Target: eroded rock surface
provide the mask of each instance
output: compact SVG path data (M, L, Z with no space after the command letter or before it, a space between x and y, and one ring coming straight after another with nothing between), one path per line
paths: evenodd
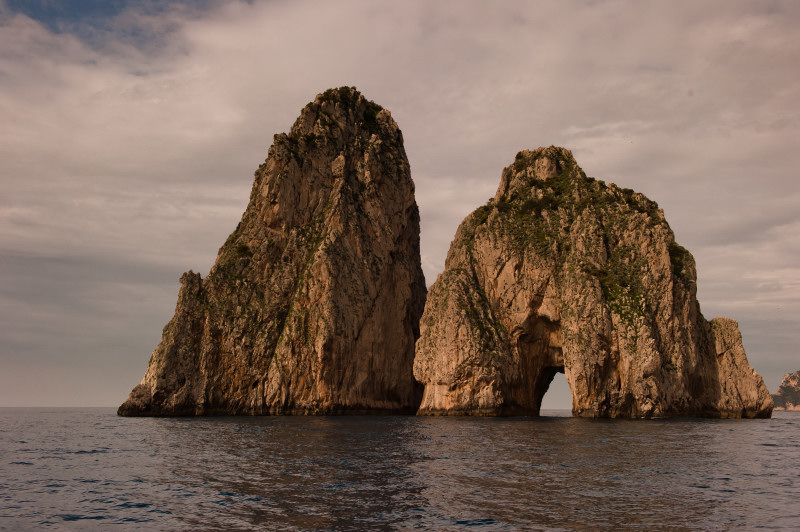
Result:
M401 133L388 111L367 100L353 88L340 88L323 93L305 107L289 133L276 135L267 159L257 170L248 206L236 230L228 237L206 279L190 271L182 276L176 311L151 358L144 377L118 411L122 415L297 414L391 412L415 411L423 389L412 377L414 347L426 292L419 251L419 215Z
M772 396L775 404L775 409L781 410L800 411L800 371L786 374L783 378L777 393Z
M761 377L748 364L736 321L721 318L706 322L697 303L695 261L690 253L675 242L673 234L657 204L638 193L586 177L568 150L553 147L520 152L512 165L504 169L496 196L466 218L458 229L442 272L430 289L416 349L414 374L426 386L420 414L467 414L471 415L538 414L543 396L556 372L564 372L573 394L573 415L596 417L652 417L678 415L729 417L768 417L774 405Z

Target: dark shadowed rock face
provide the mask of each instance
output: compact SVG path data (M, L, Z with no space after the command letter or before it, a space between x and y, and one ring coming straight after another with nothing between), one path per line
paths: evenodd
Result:
M696 299L696 274L693 256L674 241L674 235L657 205L641 194L586 177L568 150L553 147L520 152L512 165L504 169L496 196L462 221L449 251L445 268L430 289L416 349L414 374L426 386L420 414L467 414L471 415L538 414L543 396L556 372L564 372L572 391L574 415L596 417L652 417L678 415L730 417L769 417L774 406L761 377L748 365L737 323L725 317L706 322Z
M783 410L800 411L800 371L786 374L783 379L777 393L772 396L775 404L775 409Z
M152 355L145 376L118 411L122 415L295 414L390 412L415 411L423 390L412 377L414 348L426 293L419 252L419 215L401 133L388 111L371 102L353 88L328 90L305 107L289 133L276 135L266 162L256 171L250 201L240 223L222 247L207 278L188 271L182 278L175 315L164 329L162 340Z

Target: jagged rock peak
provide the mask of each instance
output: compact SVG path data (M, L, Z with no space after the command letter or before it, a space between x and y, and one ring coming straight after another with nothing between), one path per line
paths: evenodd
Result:
M344 87L323 92L304 108L288 134L276 134L265 162L257 169L249 203L239 224L221 248L207 278L189 272L182 277L175 315L166 326L143 379L119 410L122 415L275 414L371 413L415 411L422 390L412 377L413 352L426 292L419 251L419 215L401 133L388 111L368 100L354 88Z
M785 410L800 411L800 371L786 374L783 378L777 393L772 396L775 404L775 408L779 410Z
M524 150L517 153L514 163L504 169L501 175L501 181L494 199L498 200L503 196L513 194L521 187L528 186L531 180L545 180L562 174L565 168L576 166L574 158L570 150L558 147L553 146L546 148L541 147L535 150Z
M315 99L304 107L291 129L290 134L295 136L310 135L331 135L330 125L338 125L341 129L337 132L333 132L333 138L339 138L338 132L346 138L361 135L369 136L374 133L385 131L398 132L399 130L389 111L364 97L355 87L341 87L336 89L330 89L317 95Z
M721 318L708 322L702 317L696 297L696 265L691 254L677 243L658 205L641 194L587 177L567 149L551 147L521 152L502 173L496 196L461 222L450 248L444 269L430 289L416 349L414 376L426 386L420 414L466 414L471 415L538 414L543 396L556 372L563 372L572 390L574 415L609 417L652 417L678 415L769 417L773 405L762 379L748 365L736 321Z

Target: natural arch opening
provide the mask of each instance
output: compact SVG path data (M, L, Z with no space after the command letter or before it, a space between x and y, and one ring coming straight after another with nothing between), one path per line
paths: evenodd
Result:
M558 373L564 374L564 359L562 349L562 331L560 322L532 312L524 322L514 331L514 348L519 360L518 377L504 394L507 400L504 411L510 414L540 415L543 398L548 391L554 379Z
M572 393L566 378L562 367L559 371L553 374L552 379L547 388L540 404L540 416L560 417L566 415L571 415L572 397Z

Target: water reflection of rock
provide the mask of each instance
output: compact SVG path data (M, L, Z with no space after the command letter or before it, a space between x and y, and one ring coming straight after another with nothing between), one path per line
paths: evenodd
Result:
M360 529L381 526L405 519L424 503L415 473L409 467L421 458L415 445L420 439L413 417L315 417L280 417L196 419L186 422L201 432L214 435L204 439L188 454L170 467L173 475L187 485L195 486L193 499L199 508L208 507L209 511L220 505L225 506L226 522L219 525L225 528L230 523L245 528L287 526L291 529ZM197 511L198 518L186 521L189 526L209 526L208 521ZM181 440L182 426L174 423L168 426L175 441Z
M576 529L595 528L678 529L726 528L737 523L725 516L726 507L746 502L746 460L729 431L749 430L746 423L682 420L649 422L556 418L281 417L275 418L227 418L191 420L157 420L162 443L173 454L165 478L172 495L195 510L181 513L189 528L271 528L340 530L402 528L452 529L461 527L527 529L532 527ZM174 452L191 441L191 449Z
M434 418L421 424L422 446L426 459L415 466L431 514L435 515L435 525L445 527L460 524L508 525L514 530L530 527L532 521L545 528L585 529L610 528L655 529L674 526L671 516L679 511L686 529L701 528L713 499L689 487L686 477L702 467L717 451L703 444L710 439L701 426L684 421L668 424L655 424L572 418L485 419ZM687 453L685 439L690 437L700 451Z

